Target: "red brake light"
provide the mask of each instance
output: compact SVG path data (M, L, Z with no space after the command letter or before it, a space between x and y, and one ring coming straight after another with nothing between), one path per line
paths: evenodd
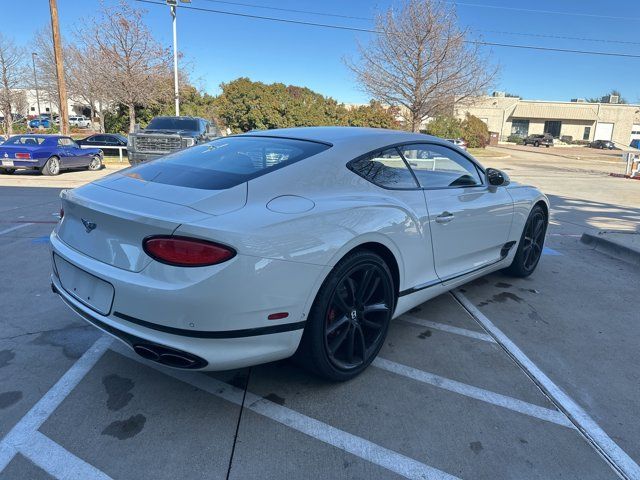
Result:
M235 250L229 247L209 241L185 237L159 236L145 238L143 242L143 247L146 254L159 262L175 266L192 267L208 266L218 264L224 262L233 258L236 254Z
M30 153L16 153L15 156L15 158L20 159L30 159L31 157Z

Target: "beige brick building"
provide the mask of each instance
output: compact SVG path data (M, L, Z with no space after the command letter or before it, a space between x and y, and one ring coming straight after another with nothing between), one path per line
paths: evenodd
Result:
M468 112L486 122L490 131L500 133L500 140L505 140L511 135L527 136L533 134L549 133L556 138L570 137L574 140L592 141L600 139L613 141L620 146L628 146L633 139L640 139L640 105L608 103L587 103L583 101L560 102L550 101L526 100L515 97L506 97L497 92L493 95L476 99L471 106L456 106L456 115L462 118Z

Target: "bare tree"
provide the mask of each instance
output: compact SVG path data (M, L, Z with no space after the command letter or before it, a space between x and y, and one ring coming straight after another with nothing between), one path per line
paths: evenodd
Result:
M3 114L4 118L4 130L9 137L13 134L13 119L12 114L16 107L19 100L18 96L21 92L17 89L21 87L28 70L23 49L16 45L13 40L4 36L0 32L0 110Z
M85 44L82 37L79 45L71 45L66 52L69 59L69 64L66 76L70 93L73 97L83 101L90 108L92 122L97 114L100 124L100 132L105 132L104 117L105 111L112 102L110 84L111 80L109 76L103 74L102 69L105 60L99 49L92 44Z
M100 69L95 73L108 79L108 95L116 101L125 105L129 111L129 130L133 132L136 121L135 107L149 105L161 100L166 94L164 88L157 88L160 80L170 75L171 58L168 50L164 49L153 37L150 30L144 23L142 10L132 8L126 1L122 0L117 8L108 8L104 5L98 18L94 19L82 35L83 44L92 45L98 50L102 60Z
M53 114L53 106L60 113L60 102L57 82L57 78L55 58L51 26L47 25L36 32L35 38L36 66L38 81L38 85L41 92L41 99L43 104L50 107L49 113ZM63 45L64 54L63 59L65 71L69 66L69 61L67 53L67 47ZM31 88L35 88L34 84Z
M401 107L401 112L412 131L419 131L424 120L448 109L452 110L455 103L466 103L473 97L484 93L492 84L497 74L497 67L491 67L480 51L481 46L468 40L469 30L459 28L454 5L444 0L404 0L399 9L392 8L376 18L376 29L378 33L368 46L359 45L360 62L347 61L347 66L354 72L361 87L375 99L385 104Z

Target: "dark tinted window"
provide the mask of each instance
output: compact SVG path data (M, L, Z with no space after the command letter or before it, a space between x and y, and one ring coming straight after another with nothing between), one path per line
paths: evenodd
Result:
M416 182L397 149L391 148L386 150L376 152L360 158L348 164L352 170L369 181L379 186L387 188L396 188L400 189L417 188Z
M482 181L474 164L460 153L444 146L432 144L417 144L402 146L400 150L423 188L467 187L481 185Z
M239 136L218 139L209 143L195 146L128 170L126 175L152 182L194 188L214 190L226 189L290 164L297 162L330 148L328 145L309 141L264 137Z
M149 129L158 129L181 130L188 130L195 131L199 130L199 121L196 119L165 117L156 117L151 121L147 127Z
M4 142L4 145L38 145L44 143L46 137L22 136L16 136L12 137Z

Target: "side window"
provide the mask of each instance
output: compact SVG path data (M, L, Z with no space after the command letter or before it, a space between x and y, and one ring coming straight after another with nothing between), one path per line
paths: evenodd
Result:
M482 185L481 177L474 163L455 151L443 146L432 144L416 144L401 147L401 151L423 188L433 188L462 187Z
M71 146L71 140L68 138L64 137L58 139L58 146L66 147Z
M407 189L417 188L416 181L400 155L397 149L391 148L386 150L373 153L351 162L349 165L353 171L367 180L379 186L388 188Z

